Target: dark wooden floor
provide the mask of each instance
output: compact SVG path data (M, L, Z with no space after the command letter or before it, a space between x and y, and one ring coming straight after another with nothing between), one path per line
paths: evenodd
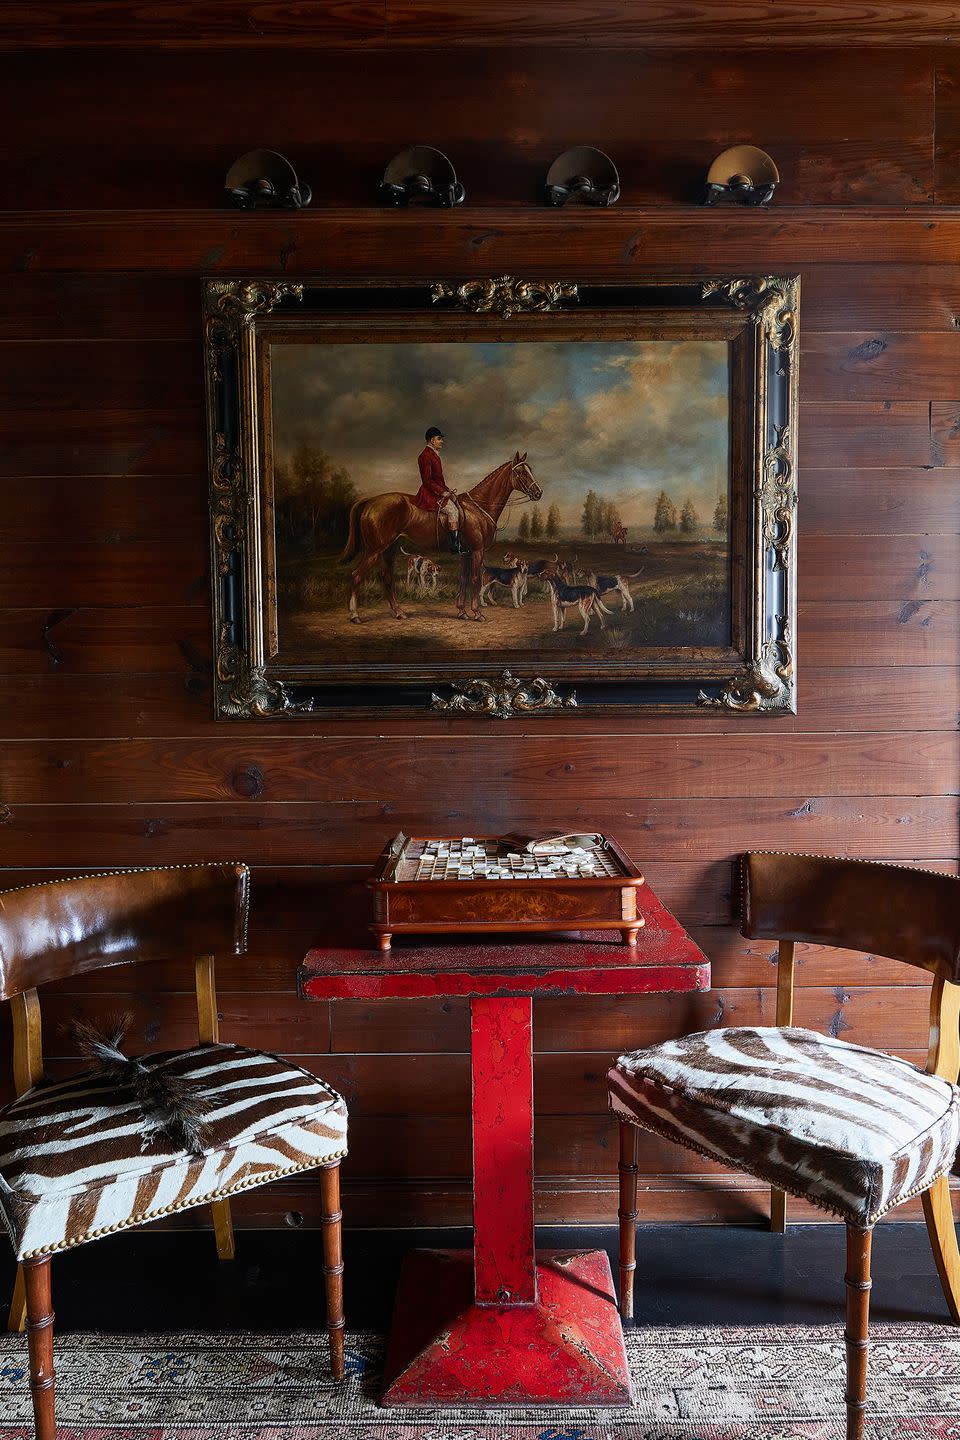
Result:
M285 1329L320 1327L323 1322L320 1236L317 1232L239 1232L236 1262L218 1263L211 1236L144 1231L99 1241L53 1260L54 1300L58 1330ZM840 1322L845 1231L840 1225L797 1226L785 1237L748 1227L650 1226L639 1230L637 1312L639 1324L832 1324ZM873 1319L886 1321L948 1320L923 1225L887 1223L878 1227L875 1239ZM455 1246L468 1243L468 1231L401 1231L351 1231L345 1238L347 1320L352 1328L385 1329L401 1259L412 1244ZM615 1261L616 1234L612 1228L543 1228L538 1231L539 1244L556 1248L605 1246ZM12 1284L13 1265L5 1262L1 1280Z

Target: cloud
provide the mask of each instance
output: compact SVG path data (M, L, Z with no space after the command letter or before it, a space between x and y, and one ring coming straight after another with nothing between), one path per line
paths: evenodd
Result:
M728 481L729 357L724 342L648 341L460 343L283 344L272 349L274 444L281 459L302 442L320 447L348 470L361 495L393 487L413 492L419 482L416 461L427 425L439 425L448 437L442 458L448 482L465 490L517 449L526 450L547 502L557 502L567 523L577 517L587 487L618 500L625 521L648 521L655 493L666 484L679 499L689 494L700 506L711 506Z

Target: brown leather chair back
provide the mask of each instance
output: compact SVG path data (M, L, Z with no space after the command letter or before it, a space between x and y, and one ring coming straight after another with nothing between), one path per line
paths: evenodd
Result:
M750 852L743 857L743 910L741 931L745 937L821 944L881 955L922 968L955 983L960 983L960 879L951 875L894 865L841 858L774 852Z
M249 897L249 869L240 862L124 870L52 882L0 892L0 996L2 1000L57 979L117 964L211 954L242 953L246 950Z

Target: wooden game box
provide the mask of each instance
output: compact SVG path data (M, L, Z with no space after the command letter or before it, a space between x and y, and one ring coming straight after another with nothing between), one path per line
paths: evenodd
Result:
M401 832L384 848L367 883L372 892L374 918L370 926L382 951L389 951L393 934L467 932L534 932L582 930L619 930L625 944L633 945L644 922L637 905L637 891L644 883L643 875L613 839L600 835L574 838L592 842L592 849L570 851L554 865L557 855L533 854L522 845L526 837L408 837ZM545 836L536 845L556 843Z

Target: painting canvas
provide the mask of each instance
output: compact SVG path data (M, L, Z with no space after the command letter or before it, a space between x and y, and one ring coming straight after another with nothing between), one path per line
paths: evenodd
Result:
M320 658L393 654L424 660L476 651L498 652L518 663L530 656L731 645L729 515L730 357L727 343L694 340L600 341L585 343L275 343L270 354L272 451L279 649Z
M501 716L589 704L773 712L795 708L795 505L797 281L787 277L751 277L713 281L649 280L642 286L520 281L342 286L284 281L207 281L205 315L218 715L267 718L341 709L471 710Z

